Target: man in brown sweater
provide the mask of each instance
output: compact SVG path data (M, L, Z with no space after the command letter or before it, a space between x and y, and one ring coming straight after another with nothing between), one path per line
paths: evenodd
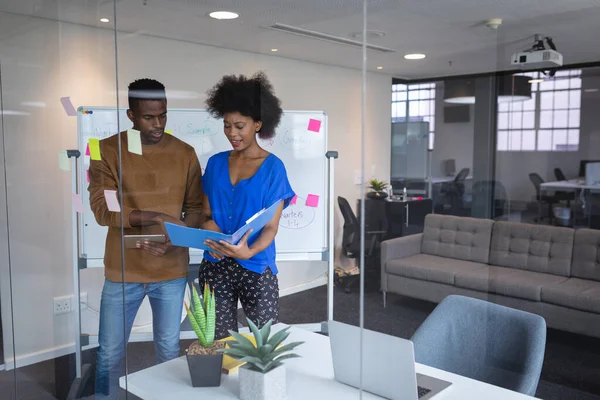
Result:
M198 228L202 222L201 205L201 170L195 149L164 131L167 119L167 103L164 86L155 80L141 79L129 85L129 107L127 114L141 140L141 156L135 146L136 133L125 132L100 141L100 160L92 160L89 171L90 183L89 187L91 208L99 225L108 227L105 251L105 280L101 301L99 337L96 371L96 396L118 397L118 379L121 374L122 361L135 316L144 298L148 296L152 310L154 339L158 363L179 357L180 322L189 263L189 250L166 243L142 242L135 248L122 248L123 235L166 234L164 223L169 222ZM110 191L116 191L120 210L109 204Z

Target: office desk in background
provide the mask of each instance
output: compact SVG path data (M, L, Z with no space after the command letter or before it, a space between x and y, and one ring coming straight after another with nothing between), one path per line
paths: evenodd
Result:
M425 219L426 215L432 213L433 209L433 204L431 199L414 200L405 201L387 200L379 200L367 199L365 203L365 223L367 231L386 231L384 239L390 239L423 232ZM358 200L358 217L360 222L360 200Z
M325 336L296 327L292 327L287 342L301 341L306 342L294 351L300 358L286 360L287 388L287 400L307 400L359 399L359 390L335 381L334 377L329 338ZM186 399L239 400L238 372L222 376L221 386L213 388L192 388L185 356L180 358L139 371L127 376L127 391L145 400L177 400ZM440 400L530 400L534 398L528 396L417 363L416 372L451 382L451 386L439 395ZM382 398L363 391L363 399L380 399ZM126 377L120 377L120 387L126 389ZM274 332L285 327L284 323L273 326Z
M600 193L600 185L588 185L585 183L585 179L573 179L565 181L545 182L540 184L540 198L538 198L539 206L539 222L541 219L541 196L544 191L567 192L571 192L580 193L585 199L584 206L585 204L584 210L588 218L588 227L590 227L592 217L590 195L593 193Z

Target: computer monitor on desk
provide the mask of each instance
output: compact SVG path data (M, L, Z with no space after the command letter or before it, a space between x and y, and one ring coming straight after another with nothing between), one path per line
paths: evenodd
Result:
M600 162L590 162L586 164L585 181L586 186L596 186L600 185Z
M596 163L600 162L600 160L580 160L579 175L579 177L584 178L585 178L586 174L586 165L589 163Z

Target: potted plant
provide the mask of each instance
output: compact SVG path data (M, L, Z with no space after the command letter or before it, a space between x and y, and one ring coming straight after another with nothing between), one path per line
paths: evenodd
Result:
M367 193L367 197L371 199L384 199L388 197L388 195L385 191L388 185L384 182L376 179L371 179L369 183L369 187L371 190L371 192Z
M216 316L215 297L214 292L211 292L207 283L204 287L203 300L202 302L194 285L192 283L192 292L190 295L190 307L186 302L185 305L190 323L196 334L198 339L189 346L186 357L193 387L209 387L220 386L223 355L218 350L225 347L225 343L221 341L215 341L215 326Z
M304 342L297 342L281 345L289 336L288 327L270 336L272 321L270 321L259 330L251 320L247 318L248 324L254 337L256 346L246 337L234 331L229 331L235 340L228 342L229 347L218 351L246 363L239 371L240 395L240 400L283 400L286 396L286 378L285 367L282 362L283 360L298 357L295 353L287 353Z

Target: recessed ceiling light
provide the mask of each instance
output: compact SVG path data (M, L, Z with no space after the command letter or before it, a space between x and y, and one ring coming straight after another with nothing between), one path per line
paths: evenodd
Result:
M381 70L384 68L381 66L377 66L377 70Z
M584 89L584 92L590 93L593 92L598 92L599 89L595 88L591 88L587 89Z
M271 50L272 52L276 52L279 50L276 48L272 48Z
M410 60L416 60L423 59L427 56L424 54L418 53L415 53L411 54L406 54L404 57L405 59Z
M528 80L528 83L540 83L544 82L544 79L532 79Z
M216 11L211 13L208 15L212 18L220 20L228 20L235 19L239 17L239 14L233 12L225 11Z
M101 18L100 20L101 22L106 23L110 22L111 21L107 18Z

